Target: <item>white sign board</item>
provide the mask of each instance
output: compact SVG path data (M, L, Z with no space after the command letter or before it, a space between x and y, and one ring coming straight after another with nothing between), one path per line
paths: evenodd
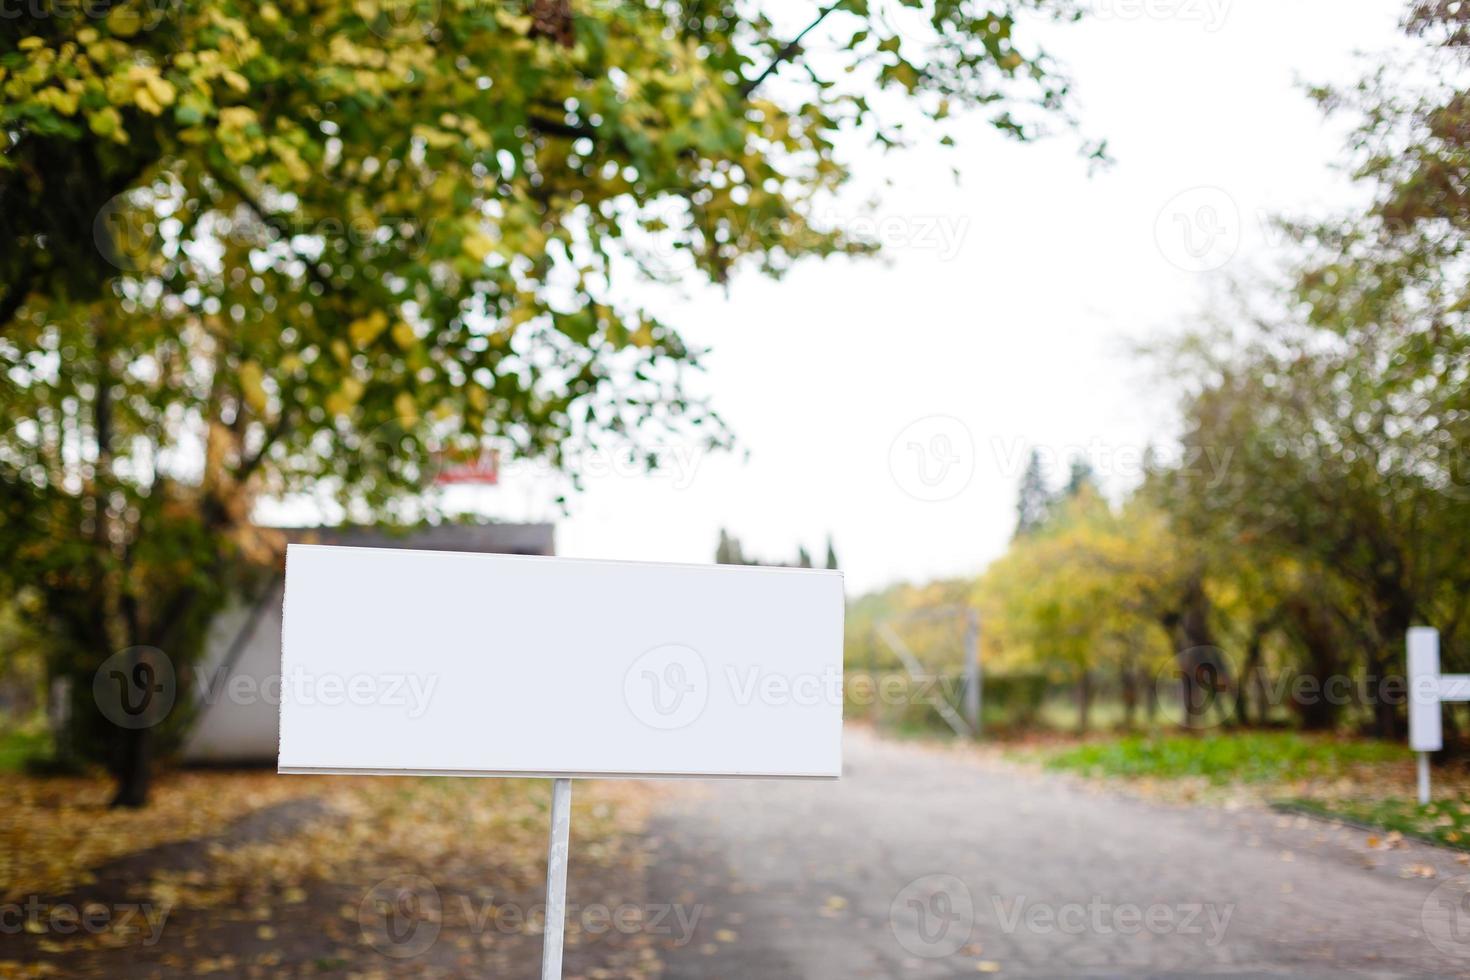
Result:
M1407 659L1409 686L1409 732L1411 749L1420 752L1433 752L1442 750L1441 683L1439 637L1438 631L1432 628L1416 627L1409 630L1407 636Z
M772 568L653 564L492 555L289 545L283 623L280 771L284 773L357 773L480 776L837 778L841 770L843 583L839 572Z

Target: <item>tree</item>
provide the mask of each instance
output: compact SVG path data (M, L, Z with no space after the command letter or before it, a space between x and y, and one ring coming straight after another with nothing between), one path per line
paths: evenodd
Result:
M117 1L99 8L31 5L0 21L0 332L0 411L11 424L0 437L0 571L5 589L35 588L41 617L59 639L53 673L75 676L79 719L119 775L118 804L146 800L151 729L118 735L88 702L92 672L111 651L157 646L184 678L238 569L272 562L277 544L250 525L259 495L310 495L351 520L413 521L437 514L423 490L443 452L477 452L484 439L565 468L580 447L641 451L671 429L727 440L717 418L681 384L697 357L675 330L628 299L637 283L674 284L692 275L723 283L741 265L778 276L801 257L869 253L877 246L815 216L849 177L836 135L851 129L886 147L907 140L894 98L941 130L959 109L982 111L1003 133L1029 140L1047 118L1065 118L1067 84L1044 53L1024 39L1027 4L984 9L964 0L943 0L924 14L926 36L898 30L857 0L824 6L805 30L788 33L763 11L723 0L660 4L334 2L310 4ZM823 67L802 63L809 36L842 53ZM1070 15L1060 0L1036 6L1042 14Z
M1372 73L1351 91L1318 90L1315 95L1329 112L1356 111L1360 121L1348 145L1357 178L1373 196L1368 212L1290 226L1301 247L1283 303L1267 314L1241 313L1249 328L1223 340L1206 337L1196 347L1198 380L1186 409L1187 444L1233 448L1231 463L1220 473L1180 472L1175 511L1201 532L1291 561L1309 586L1290 595L1284 620L1317 671L1338 671L1341 649L1357 648L1361 672L1378 693L1400 672L1405 631L1420 621L1442 626L1451 642L1467 615L1467 574L1456 543L1470 530L1470 495L1465 492L1464 448L1470 444L1470 338L1464 259L1470 215L1462 189L1470 170L1470 106L1464 95L1470 64L1463 5L1419 2L1411 6L1409 29L1436 42L1426 56L1438 70L1425 76L1421 64L1390 65ZM1396 733L1398 708L1393 698L1374 696L1375 729L1385 737Z
M804 546L800 546L798 550L797 567L804 568L812 568L813 564L812 559L810 554Z
M1034 532L1045 523L1053 505L1053 496L1049 487L1043 459L1039 450L1033 448L1020 484L1017 507L1018 517L1016 536L1020 537Z
M1076 497L1086 489L1095 490L1097 486L1095 473L1093 467L1084 457L1078 456L1071 461L1069 469L1068 479L1064 489L1064 495L1069 498Z
M721 0L652 5L491 0L473 5L412 0L298 5L121 0L96 6L23 5L0 23L1 122L9 142L0 173L0 228L8 244L0 264L0 328L32 297L66 296L75 302L109 294L116 237L116 212L153 208L134 230L178 242L240 209L267 227L295 277L360 293L368 282L402 303L427 281L451 300L477 295L491 312L575 316L616 252L668 279L688 264L721 281L744 256L774 273L802 255L869 247L812 220L813 208L848 176L832 139L840 128L858 127L886 147L906 142L905 120L879 115L880 93L899 96L941 126L960 109L979 108L1002 133L1029 140L1066 109L1069 83L1026 35L1032 16L1075 17L1069 0L991 4L946 0L893 17L861 0L838 0L818 9L803 30L782 28L767 9ZM544 279L551 266L570 278L566 301L552 305L526 286ZM392 279L346 279L365 251ZM812 40L842 54L821 64L801 64ZM595 308L569 326L592 333L606 311ZM152 190L123 209L113 199L134 187ZM634 230L664 239L650 249L631 247ZM446 291L433 278L452 273L465 281ZM635 333L643 324L623 307L619 319ZM171 216L184 227L152 228ZM108 240L99 256L93 230Z
M723 565L733 565L744 564L738 540L732 538L722 527L715 555L715 563Z
M830 570L837 570L839 565L832 536L828 534L825 567Z

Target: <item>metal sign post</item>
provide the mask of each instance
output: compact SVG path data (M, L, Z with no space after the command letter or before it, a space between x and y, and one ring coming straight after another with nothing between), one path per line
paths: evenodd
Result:
M982 704L981 696L983 679L979 653L980 623L978 610L970 609L967 614L967 625L965 645L965 706L967 719L974 734L977 738L982 730L981 710Z
M571 779L557 778L553 783L553 791L547 865L546 911L543 941L542 980L560 980L562 973L566 902L566 878L569 850Z
M553 781L547 857L542 980L560 980L564 962L572 778L765 778L834 780L841 777L843 584L839 571L680 565L290 544L282 617L282 683L278 772L293 774L350 773L415 776L547 778ZM809 688L826 693L813 699L795 693ZM546 717L567 717L566 724L546 725Z
M1409 731L1411 748L1418 753L1417 766L1418 801L1422 805L1427 805L1431 798L1430 766L1429 752L1442 750L1442 702L1470 702L1470 675L1441 675L1440 670L1440 654L1439 633L1435 628L1417 627L1409 630L1407 637L1407 658L1409 689Z

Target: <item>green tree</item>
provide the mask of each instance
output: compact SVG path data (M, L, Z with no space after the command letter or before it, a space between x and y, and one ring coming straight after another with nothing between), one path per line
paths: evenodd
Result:
M1096 490L1097 486L1095 473L1091 463L1082 456L1077 456L1070 462L1068 478L1064 488L1064 495L1068 497L1075 497L1085 490Z
M741 565L746 563L743 554L739 541L725 531L721 529L715 557L715 563L725 565Z
M1033 448L1019 486L1017 509L1018 517L1016 536L1020 537L1034 532L1044 524L1051 511L1054 501L1040 451Z
M1368 211L1290 227L1301 244L1284 311L1261 316L1245 310L1239 319L1258 326L1229 338L1205 337L1194 347L1198 380L1186 410L1186 443L1197 447L1231 447L1233 455L1222 471L1180 470L1173 508L1200 533L1293 563L1305 587L1290 593L1285 621L1316 671L1342 671L1341 649L1356 649L1360 671L1372 684L1376 730L1386 737L1396 732L1398 707L1380 686L1400 672L1405 630L1419 622L1440 626L1454 645L1467 613L1467 573L1457 544L1470 529L1464 447L1470 444L1470 304L1463 267L1470 214L1462 189L1470 172L1470 108L1464 96L1470 68L1464 4L1411 4L1408 29L1430 42L1412 64L1389 62L1349 91L1321 90L1314 93L1328 111L1353 113L1359 121L1348 143L1355 177L1373 197Z
M838 559L835 551L835 547L831 534L827 539L826 558L825 567L830 570L837 570L839 567Z
M88 702L92 673L109 652L146 645L164 650L184 680L238 567L271 562L275 544L250 526L258 496L308 494L353 520L411 521L435 514L423 491L442 452L477 452L485 439L563 467L580 447L638 451L672 429L727 440L717 418L681 384L698 352L629 297L640 284L726 279L742 265L777 276L802 257L873 252L875 245L817 217L849 178L837 134L853 130L885 148L903 144L916 123L936 139L967 109L1020 140L1066 114L1067 82L1024 33L1029 15L1071 17L1069 4L940 0L901 28L854 0L819 8L805 29L785 30L760 6L708 0L655 4L394 0L310 4L121 0L99 6L31 4L0 20L0 414L0 573L8 590L31 585L58 644L52 673L75 676L80 722L119 775L119 804L145 801L152 731L117 734ZM803 59L816 38L841 53L819 66Z

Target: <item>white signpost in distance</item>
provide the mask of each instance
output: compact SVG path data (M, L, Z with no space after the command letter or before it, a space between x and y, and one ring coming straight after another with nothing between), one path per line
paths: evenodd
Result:
M1441 675L1440 670L1440 637L1436 628L1416 627L1409 630L1407 636L1407 656L1409 691L1409 729L1411 748L1418 753L1418 795L1420 804L1427 805L1431 799L1429 753L1442 750L1442 702L1470 702L1470 675Z
M837 779L841 772L843 584L840 572L801 569L654 564L456 553L289 545L283 623L280 773L480 776L539 776L554 779L542 978L560 978L572 778L724 778Z

